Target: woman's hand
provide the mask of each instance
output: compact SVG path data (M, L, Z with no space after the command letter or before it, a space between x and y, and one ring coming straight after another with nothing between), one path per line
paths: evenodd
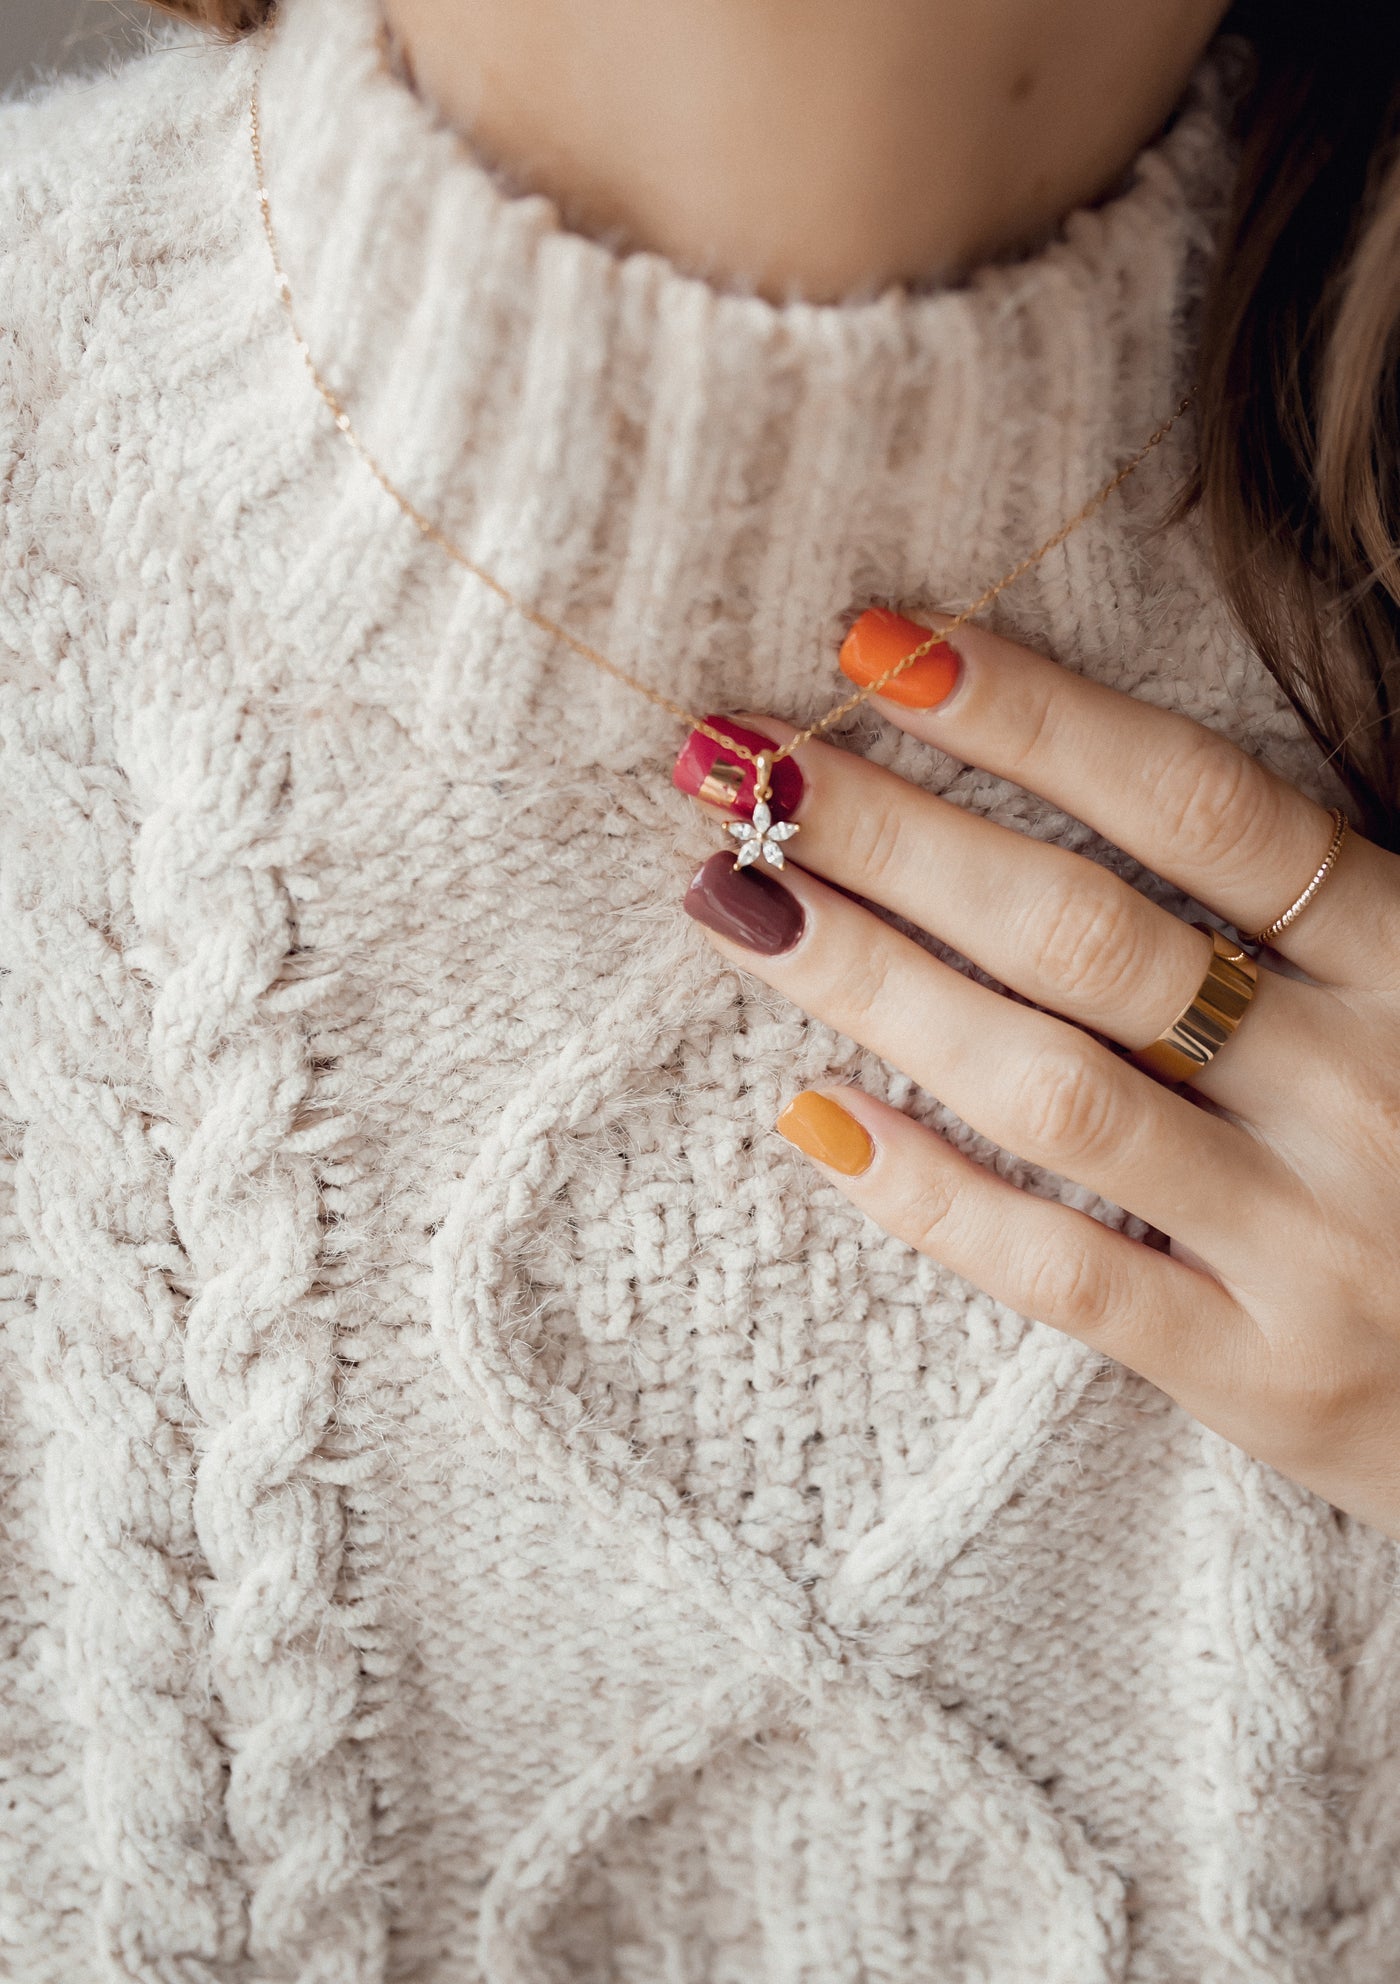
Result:
M1133 1240L1066 1206L1020 1191L895 1110L849 1087L799 1097L779 1124L879 1224L1021 1312L1059 1328L1139 1371L1207 1425L1356 1516L1400 1539L1400 859L1353 835L1315 898L1276 944L1307 980L1265 970L1240 1026L1188 1090L1164 1085L1093 1035L1139 1051L1165 1031L1198 990L1210 958L1209 939L1091 861L970 814L851 754L814 742L794 754L802 782L781 882L761 863L737 872L727 852L706 862L685 900L719 951L900 1069L997 1144L1105 1196L1172 1238L1170 1253ZM1332 839L1328 813L1209 730L1081 678L985 630L968 628L890 687L904 699L948 691L932 709L877 705L912 735L1043 795L1246 933L1269 925L1304 889ZM1001 996L935 959L851 896L874 901L933 934L1040 1009ZM705 799L724 795L719 781L691 740L676 780ZM794 733L776 720L743 718L779 744Z

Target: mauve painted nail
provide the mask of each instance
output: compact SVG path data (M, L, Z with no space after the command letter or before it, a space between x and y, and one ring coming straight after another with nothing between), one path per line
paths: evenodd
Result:
M721 850L710 857L695 876L683 900L684 911L704 926L761 955L774 956L793 948L803 933L806 918L800 901L780 883L755 868L737 869L733 855Z

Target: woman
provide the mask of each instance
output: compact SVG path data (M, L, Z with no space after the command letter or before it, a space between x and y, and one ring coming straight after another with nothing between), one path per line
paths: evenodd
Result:
M1221 19L1222 7L1073 0L560 7L534 0L337 0L207 0L141 62L3 111L5 960L7 1976L19 1980L889 1980L968 1984L1382 1984L1400 1921L1400 1316L1400 838L1394 724L1398 32L1361 4Z

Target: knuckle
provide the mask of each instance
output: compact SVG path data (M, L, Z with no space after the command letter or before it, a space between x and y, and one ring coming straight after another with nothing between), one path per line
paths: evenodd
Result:
M1091 876L1063 880L1041 893L1028 913L1022 939L1026 950L1049 986L1072 989L1084 1007L1101 1011L1110 1009L1147 976L1143 954L1143 920L1134 897Z
M863 807L851 827L847 851L855 873L860 874L864 893L879 896L881 886L903 866L907 823L900 805L896 802Z
M1033 768L1050 741L1058 708L1053 681L1048 674L1042 681L1038 671L1031 674L1024 700L1019 700L1014 710L1003 712L1001 719L1003 727L1000 746L1007 776L1019 780L1022 774Z
M1357 1181L1393 1180L1400 1168L1400 1076L1390 1052L1378 1051L1380 1043L1369 1018L1361 1021L1332 1005L1331 1009L1306 1011L1306 1030L1300 1029L1299 1056L1307 1056L1305 1086L1297 1094L1307 1119L1347 1155L1349 1169Z
M1374 919L1371 935L1372 982L1386 991L1400 990L1400 890L1391 895L1375 889L1369 908Z
M1400 1094L1395 1087L1388 1085L1369 1094L1357 1093L1352 1111L1341 1120L1355 1126L1356 1149L1370 1161L1368 1168L1374 1175L1393 1176L1400 1167Z
M1329 1090L1323 1107L1336 1124L1345 1124L1346 1143L1368 1173L1392 1173L1400 1162L1400 1088L1387 1070L1376 1070L1373 1060L1359 1058L1354 1065L1327 1067Z
M1103 1066L1084 1046L1071 1045L1053 1048L1035 1059L1026 1074L1018 1110L1032 1149L1025 1154L1044 1153L1053 1161L1090 1162L1121 1143L1118 1090Z
M1208 869L1235 861L1271 832L1270 785L1260 768L1241 751L1216 735L1184 720L1180 743L1163 761L1149 796L1161 830L1176 857Z
M1093 1235L1083 1235L1043 1254L1029 1267L1025 1281L1027 1309L1033 1320L1043 1320L1087 1338L1105 1335L1121 1308L1115 1276L1108 1271L1093 1244Z
M1343 1450L1352 1428L1363 1422L1375 1401L1375 1372L1347 1370L1338 1362L1304 1354L1294 1345L1285 1370L1281 1370L1271 1390L1268 1415L1275 1430L1276 1451L1300 1466L1317 1455L1332 1455Z
M890 959L884 948L878 944L847 953L831 970L824 1005L843 1016L843 1023L854 1030L875 1015L884 1003L890 978Z
M948 1246L950 1237L959 1223L964 1193L957 1178L944 1169L923 1176L911 1184L896 1210L893 1230L918 1251L939 1259Z

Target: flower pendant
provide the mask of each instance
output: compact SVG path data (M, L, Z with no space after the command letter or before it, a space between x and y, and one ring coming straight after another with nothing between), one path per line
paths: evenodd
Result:
M740 843L736 863L737 868L747 867L762 858L772 868L781 869L786 865L781 843L789 839L800 830L796 822L773 822L770 807L764 800L754 805L751 821L734 821L727 823L727 832Z

